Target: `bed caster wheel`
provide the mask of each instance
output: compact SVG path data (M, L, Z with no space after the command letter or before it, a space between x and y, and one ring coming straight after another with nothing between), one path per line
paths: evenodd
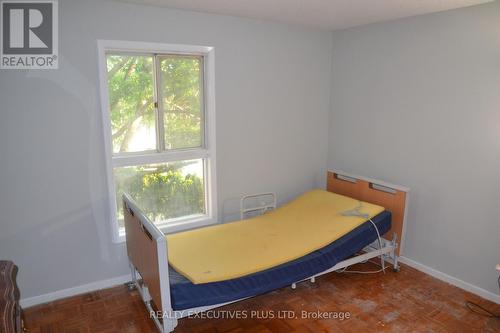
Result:
M296 283L292 283L291 288L295 290L296 288Z
M131 291L132 291L136 289L136 286L134 282L129 282L124 285L126 285L128 290Z
M396 273L399 272L400 272L400 268L398 265L397 267L393 267L392 271Z
M310 280L311 283L315 283L316 281L315 277L311 277Z

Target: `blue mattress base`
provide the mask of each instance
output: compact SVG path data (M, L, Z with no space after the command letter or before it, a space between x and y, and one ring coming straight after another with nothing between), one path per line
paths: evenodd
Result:
M320 249L300 258L266 270L235 279L203 284L194 284L170 267L169 272L171 290L172 306L174 310L179 310L228 302L265 293L291 284L326 270L359 251L378 238L374 227L370 222L366 222L339 239ZM391 226L391 212L385 211L372 218L381 235L387 232Z

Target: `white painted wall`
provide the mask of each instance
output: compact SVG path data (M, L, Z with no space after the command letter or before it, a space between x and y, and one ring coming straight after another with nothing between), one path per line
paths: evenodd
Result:
M495 3L334 32L333 37L332 108L329 136L329 166L411 187L408 223L404 253L409 258L493 293L499 294L495 266L500 260L500 8L499 1Z
M59 1L60 19L60 69L42 71L0 70L0 212L0 258L14 260L20 269L18 279L23 299L123 275L128 272L125 244L112 244L108 220L103 142L98 90L97 39L112 39L214 46L216 68L217 157L220 216L225 220L238 218L238 199L241 194L264 191L276 191L281 203L311 188L324 185L326 164L330 84L331 34L327 32L275 23L104 1L65 1Z

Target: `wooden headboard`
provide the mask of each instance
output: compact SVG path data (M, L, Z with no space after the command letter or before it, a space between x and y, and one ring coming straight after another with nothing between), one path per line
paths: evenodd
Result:
M340 171L336 170L332 170L327 172L327 190L339 194L348 196L363 201L379 205L392 213L392 225L390 230L384 235L386 239L391 240L394 233L397 234L399 246L397 250L398 255L401 255L404 238L406 212L408 200L409 188L390 184L365 177L361 177Z

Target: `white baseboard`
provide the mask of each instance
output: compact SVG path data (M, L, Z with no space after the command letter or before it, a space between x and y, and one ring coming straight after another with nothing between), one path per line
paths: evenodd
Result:
M486 290L454 277L432 268L417 262L413 260L406 257L400 257L400 262L412 267L431 276L474 294L486 299L495 303L500 304L500 295L490 292Z
M57 291L33 297L23 299L19 302L23 308L45 303L64 298L69 297L88 292L111 287L131 281L131 275L125 275L105 280L98 281L83 285ZM429 275L458 287L479 296L496 303L500 305L500 295L488 291L461 280L405 257L400 257L400 262L412 267Z
M26 308L60 299L69 297L93 291L108 288L131 281L131 274L125 275L109 279L94 282L66 289L59 290L54 292L28 298L21 299L20 302L21 307Z

